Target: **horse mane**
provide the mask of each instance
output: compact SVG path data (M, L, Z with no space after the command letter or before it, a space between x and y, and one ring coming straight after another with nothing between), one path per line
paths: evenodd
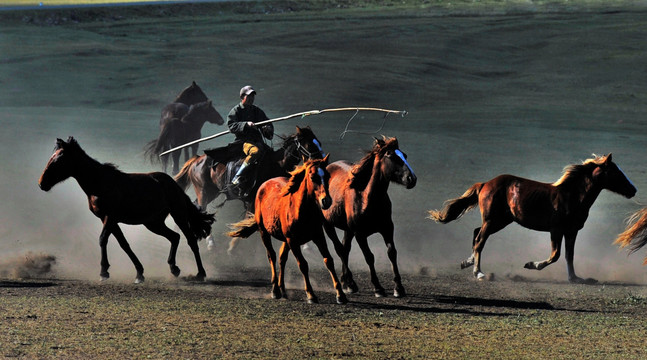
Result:
M306 169L311 165L313 161L307 160L304 164L297 166L294 170L289 173L290 177L287 184L282 190L281 196L286 196L295 193L299 188L301 184L305 177Z
M97 166L101 167L105 170L116 173L122 173L114 163L102 163L88 155L81 147L79 143L72 137L70 136L68 139L66 147L69 151L70 147L68 146L72 146L71 150L87 159L92 163Z
M383 155L386 150L393 147L398 148L398 142L396 138L388 138L384 135L381 139L375 139L374 145L372 149L366 152L365 156L351 167L349 180L349 187L361 191L366 188L373 172L373 166L375 157L379 155Z
M591 173L591 168L601 165L607 160L607 156L600 156L592 155L595 157L586 160L581 163L583 164L575 164L565 167L562 177L553 184L553 186L558 186L566 184L575 179L579 179Z

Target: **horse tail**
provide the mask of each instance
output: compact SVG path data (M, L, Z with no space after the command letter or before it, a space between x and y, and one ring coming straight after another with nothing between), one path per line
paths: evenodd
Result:
M258 225L253 214L249 214L246 218L238 222L231 225L230 226L233 230L227 233L228 236L236 238L247 238L258 230Z
M647 207L638 211L628 218L628 226L625 231L618 235L614 242L622 248L629 246L629 252L630 254L638 250L647 244ZM647 266L647 256L642 264Z
M150 160L153 164L159 160L159 155L166 149L170 147L173 134L174 122L181 120L177 118L173 118L161 126L160 134L157 139L151 141L145 145L145 154Z
M191 183L190 178L191 169L195 163L200 157L196 155L191 158L185 162L178 174L175 175L174 179L183 190L187 189Z
M170 214L188 238L191 234L199 240L205 238L211 234L211 228L215 220L214 214L209 214L199 206L193 202L189 196L184 191L168 174L159 172L157 173L152 173L153 178L161 184L170 202ZM185 223L184 227L179 223Z
M214 214L209 214L199 206L192 201L183 191L182 193L185 197L186 204L188 211L188 218L189 228L192 234L199 240L208 237L211 233L212 224L215 222Z
M451 199L446 201L442 210L430 210L428 218L440 223L446 223L458 219L465 213L477 206L478 202L478 195L484 184L485 183L477 183L470 187L460 198Z

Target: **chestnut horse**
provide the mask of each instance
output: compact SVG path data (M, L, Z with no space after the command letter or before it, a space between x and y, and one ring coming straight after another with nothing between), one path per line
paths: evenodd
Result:
M272 298L280 298L285 296L284 268L291 250L294 255L304 278L308 302L317 304L318 300L314 293L308 275L309 267L300 247L311 240L315 243L324 259L324 263L331 275L337 293L336 302L342 304L348 302L334 269L334 261L328 249L322 228L323 222L321 211L328 208L332 201L328 190L329 174L325 169L328 164L328 155L324 159L306 160L303 165L293 171L290 178L278 177L268 180L262 184L256 195L254 215L231 226L235 229L227 234L236 238L246 238L259 231L264 244L272 271ZM283 242L279 256L279 275L276 274L276 255L271 242L271 236Z
M622 248L629 246L629 254L635 252L647 244L647 207L637 211L629 218L627 228L620 234L618 236L614 242L614 244L618 244ZM643 260L643 265L647 265L647 257Z
M456 219L475 206L480 205L482 220L482 225L473 232L473 254L461 264L461 269L473 265L473 274L479 280L485 277L480 268L481 253L488 237L513 222L532 230L550 232L552 252L547 260L526 263L524 268L540 270L558 260L560 256L562 238L565 238L565 248L568 276L568 280L573 283L595 283L595 279L583 279L576 276L573 265L574 247L578 231L583 228L591 207L602 190L606 189L629 198L633 197L637 190L623 172L612 160L612 154L586 160L582 163L566 167L563 176L556 182L552 184L538 182L510 175L501 175L487 182L474 184L461 197L447 201L441 211L435 210L429 211L429 218L441 223L447 223Z
M375 139L373 149L354 165L342 160L329 165L327 169L331 175L330 189L333 205L323 212L325 220L324 229L335 245L338 254L342 260L342 282L346 291L357 292L358 288L347 265L353 237L356 237L361 250L369 267L372 282L376 296L380 297L385 296L385 290L380 284L374 266L374 257L368 245L368 236L378 233L383 237L394 275L394 297L406 296L397 265L397 252L393 240L394 228L392 217L392 204L387 192L391 182L402 185L409 189L416 185L417 178L407 161L406 156L400 149L396 138ZM339 240L334 227L344 230L343 245Z
M102 164L88 156L74 138L70 137L67 142L57 138L55 150L48 162L39 180L41 190L48 191L55 185L71 177L75 178L88 198L90 210L103 222L103 228L100 236L101 258L101 280L109 279L107 251L107 244L110 234L114 235L120 246L130 258L137 271L135 283L144 282L143 266L131 249L118 224L122 223L134 225L141 224L154 233L167 238L171 244L168 262L172 274L177 277L181 271L176 265L176 254L180 239L180 235L169 229L165 224L166 217L170 214L185 236L190 247L194 254L198 269L195 280L203 280L206 275L199 253L198 240L209 234L214 217L199 209L169 175L159 172L140 174L131 174L120 172L113 164Z
M173 109L167 113L167 117L162 113L162 118L160 122L160 133L157 139L150 141L145 148L145 152L152 162L161 161L165 172L167 171L168 161L168 156L163 156L160 160L159 155L163 152L174 147L193 141L201 137L201 130L205 122L208 122L220 125L224 124L224 120L213 106L212 101L209 100L188 106L182 103L174 103L167 105ZM170 154L172 160L172 173L176 174L179 170L181 151L176 151ZM184 148L185 161L189 159L189 150L192 150L192 156L196 156L199 144L195 144L191 146Z

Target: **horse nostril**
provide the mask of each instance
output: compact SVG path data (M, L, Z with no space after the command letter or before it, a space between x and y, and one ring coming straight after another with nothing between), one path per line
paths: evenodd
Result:
M322 204L322 209L325 210L329 208L332 204L332 200L331 198L327 196L328 197L324 197L321 202Z

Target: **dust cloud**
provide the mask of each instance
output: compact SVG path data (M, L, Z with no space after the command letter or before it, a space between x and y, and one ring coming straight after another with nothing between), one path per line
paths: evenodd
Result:
M56 257L48 254L28 252L26 254L2 260L0 260L0 278L21 279L41 278L54 275L54 266L56 263Z
M646 203L647 176L644 163L647 72L640 70L647 61L646 21L642 13L569 13L514 16L437 17L417 10L414 16L408 13L329 19L323 14L311 19L275 15L259 22L189 21L169 32L164 17L152 22L86 24L80 27L1 24L0 48L10 48L0 68L0 121L5 130L0 135L0 150L3 154L0 177L0 262L26 252L55 256L57 276L99 280L99 221L88 211L85 196L74 180L69 179L45 194L35 185L58 137L75 136L87 153L98 161L115 163L126 173L159 170L144 160L143 146L157 134L160 110L195 79L222 114L236 104L240 86L251 83L259 91L255 102L271 117L327 107L372 106L408 111L406 118L388 117L381 128L382 115L359 113L350 124L357 131L339 139L351 114L326 114L276 123L276 133L292 134L295 125L312 127L332 160L358 161L377 135L396 136L419 180L410 191L392 183L389 189L395 226L395 239L401 272L432 275L441 271L460 272L459 263L470 255L472 230L480 225L480 213L475 209L458 221L442 225L425 218L428 210L440 208L445 200L461 195L470 185L507 173L550 183L560 178L563 168L598 154L610 153L639 190L633 201L604 190L596 202L576 243L575 268L578 275L605 281L646 284L647 276L640 253L629 256L611 244L629 215ZM549 257L549 234L531 231L513 224L489 238L483 253L482 269L499 279L519 277L566 282L565 259L541 271L523 270L523 264ZM209 252L203 240L200 245L209 278L218 278L243 267L268 267L265 252L258 237L242 240L232 256L227 256L227 225L244 217L242 205L234 200L221 208L209 207L218 219L213 229L217 247ZM146 278L171 278L166 260L169 242L139 226L123 226L124 233L145 267ZM109 242L111 280L134 280L134 267L112 238ZM390 273L390 264L380 235L369 238L379 272ZM184 238L177 253L182 275L195 274L195 263ZM351 252L352 271L368 270L356 243ZM230 136L201 144L201 149L225 145ZM317 251L307 255L312 267L323 266ZM218 133L225 128L206 123L202 134ZM470 268L460 273L470 278Z

